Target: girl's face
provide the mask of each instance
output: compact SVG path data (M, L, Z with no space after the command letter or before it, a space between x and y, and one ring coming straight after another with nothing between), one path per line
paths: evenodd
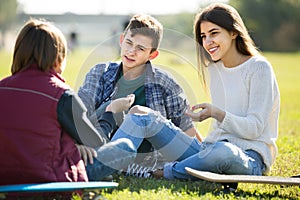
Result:
M224 62L234 59L236 50L235 41L237 34L233 32L230 32L223 28L215 24L208 21L204 21L200 23L201 33L201 38L203 45L204 49L209 53L212 59L212 60L216 61L221 60Z

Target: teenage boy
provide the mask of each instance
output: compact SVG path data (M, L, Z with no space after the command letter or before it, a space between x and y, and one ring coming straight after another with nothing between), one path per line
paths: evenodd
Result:
M113 99L126 96L134 92L136 98L133 105L143 105L158 111L164 116L169 119L177 126L191 136L200 136L198 132L194 127L192 121L188 116L183 114L187 106L187 100L182 89L176 81L165 72L153 66L150 61L156 58L159 54L158 49L163 33L163 27L156 19L148 15L143 14L139 14L132 17L124 32L120 37L121 55L122 63L113 62L105 63L101 63L94 66L86 76L86 78L78 93L88 109L89 116L93 116L93 113L107 102Z
M202 138L194 126L190 117L184 114L187 107L187 100L183 90L176 81L165 72L153 66L150 61L156 58L159 54L158 49L163 33L163 26L154 18L145 14L139 14L132 17L128 25L120 37L121 57L122 63L111 62L98 64L93 67L86 76L84 83L80 88L78 94L88 109L88 114L97 129L97 122L101 115L103 110L110 101L116 98L124 97L131 93L135 94L135 100L133 105L141 105L149 107L159 112L165 117L170 120L187 134L192 137L196 136L201 142ZM113 136L109 134L107 140Z

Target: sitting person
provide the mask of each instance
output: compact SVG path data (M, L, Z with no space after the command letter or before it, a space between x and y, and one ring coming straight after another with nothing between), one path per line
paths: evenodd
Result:
M177 82L169 73L152 64L152 60L156 59L159 54L159 48L163 35L163 26L158 20L151 16L146 14L135 14L130 20L120 37L120 54L121 62L109 62L99 63L92 67L87 74L83 83L79 89L78 94L84 103L87 109L87 114L94 126L98 129L98 118L102 116L103 107L105 108L110 101L116 98L127 96L129 94L135 94L136 97L133 105L140 105L149 107L154 110L158 111L165 117L171 120L175 125L183 130L188 135L192 137L196 137L201 141L202 137L194 126L191 117L183 114L187 106L188 101L182 87ZM165 159L145 140L138 150L139 153L133 166L138 166L144 170L155 168L163 165ZM94 170L96 160L92 165L90 162L86 163L88 175L92 180L99 175ZM92 153L94 150L85 146L79 146L82 155L89 158L88 160L93 161ZM122 123L123 117L123 113L122 112L117 119L118 125ZM135 170L132 174L129 169L128 174L135 175ZM109 134L108 138L111 139L113 134Z
M107 135L115 129L116 125L112 113L117 113L128 109L134 101L134 95L114 100L106 107L106 111L99 120L100 128L98 133L86 116L86 108L80 99L65 82L61 75L65 67L66 62L67 48L66 40L60 30L48 22L32 19L25 24L18 35L15 45L11 70L12 75L1 80L0 85L0 156L2 160L0 167L0 185L44 182L83 181L89 181L83 161L75 144L82 144L96 148L97 155L110 155L112 146L116 147L117 155L128 159L123 160L117 159L112 161L121 168L127 166L135 157L131 142L125 139L105 145ZM107 167L103 166L99 172L101 178L111 173ZM125 154L120 151L121 147L132 153L131 155Z
M165 164L163 170L154 172L154 177L163 177L167 179L195 179L185 171L185 166L199 170L227 174L260 175L267 174L275 160L277 152L276 140L278 135L278 121L280 106L280 96L276 78L271 65L257 50L245 27L243 22L237 11L231 6L224 4L212 4L203 10L196 18L194 27L198 53L202 75L204 76L206 68L201 68L206 65L210 78L210 88L212 103L201 103L190 108L185 112L195 121L203 121L209 118L213 119L213 128L202 143L195 138L189 137L169 121L156 112L148 108L136 106L132 108L122 124L111 140L116 141L122 138L129 138L133 143L136 150L145 138L171 162Z

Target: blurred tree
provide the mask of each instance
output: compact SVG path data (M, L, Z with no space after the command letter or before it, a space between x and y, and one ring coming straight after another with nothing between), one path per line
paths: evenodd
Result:
M4 45L3 36L4 35L6 30L11 26L15 19L17 14L17 0L0 0L0 48Z
M192 38L193 40L193 27L194 13L189 13L185 12L187 13L182 13L167 15L163 15L157 16L157 19L163 24L164 30L164 34L162 42L162 44L166 44L167 46L176 47L182 46L185 42L184 38L185 39L188 38Z
M175 30L185 35L193 37L193 27L194 13L177 13L179 14L163 15L157 17L157 18L163 25L165 29Z
M275 51L296 51L300 50L300 41L299 37L300 33L300 0L230 0L230 5L232 5L238 10L242 17L252 36L256 43L262 50Z

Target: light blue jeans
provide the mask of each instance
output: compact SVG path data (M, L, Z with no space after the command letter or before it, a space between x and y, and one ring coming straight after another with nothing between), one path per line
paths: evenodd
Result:
M88 163L86 167L87 174L90 181L98 181L102 180L107 176L112 174L125 168L130 164L133 163L136 157L136 149L133 144L129 139L124 138L120 138L120 139L110 142L96 149L97 153L97 158L94 158L93 164Z
M264 170L264 165L261 156L256 152L252 150L248 150L244 151L237 146L226 141L221 141L214 143L201 143L195 138L190 137L183 132L169 121L156 112L151 112L147 115L129 114L126 116L124 121L112 139L112 141L116 141L122 138L127 138L131 140L136 150L140 145L144 138L150 142L151 142L155 149L160 151L166 159L167 159L171 162L164 165L164 177L167 179L196 179L185 172L185 167L190 167L198 170L209 171L217 173L232 174L261 175Z

